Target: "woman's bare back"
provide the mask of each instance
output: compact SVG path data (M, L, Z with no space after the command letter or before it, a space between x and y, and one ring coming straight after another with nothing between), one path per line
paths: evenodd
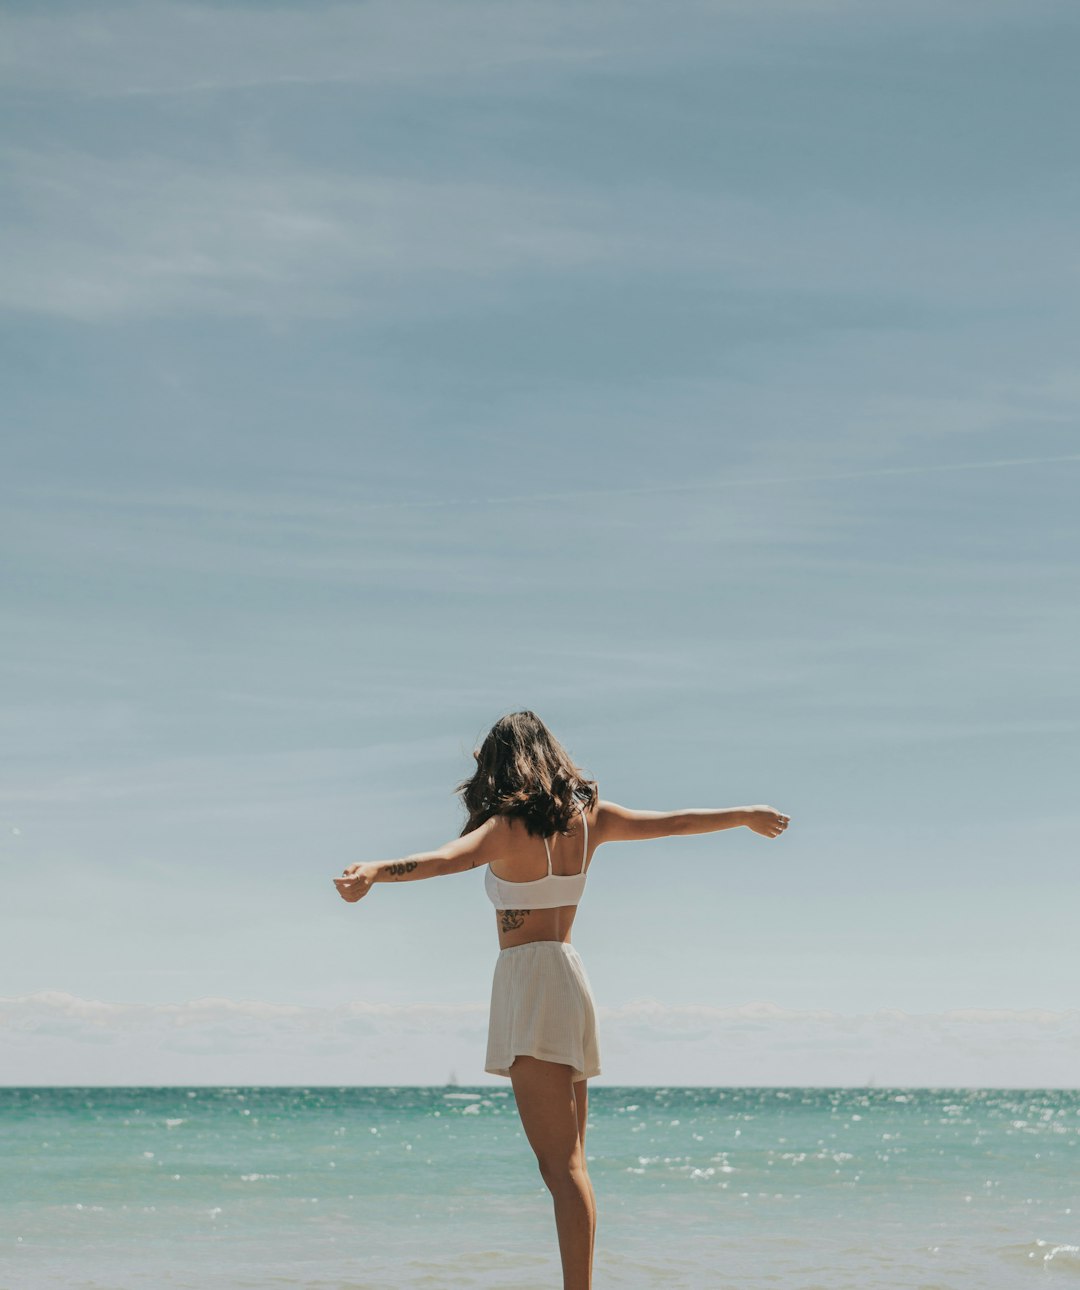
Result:
M552 908L528 910L504 909L495 910L500 949L541 940L555 940L569 943L571 930L577 909L576 904ZM496 876L509 882L527 882L542 878L547 874L547 858L542 838L528 833L523 822L510 816L501 819L500 843L501 857L488 865ZM583 837L582 823L579 817L566 835L556 834L548 839L553 873L563 875L577 874L581 869ZM585 811L589 832L585 869L588 874L592 856L601 840L597 835L596 824L598 804Z

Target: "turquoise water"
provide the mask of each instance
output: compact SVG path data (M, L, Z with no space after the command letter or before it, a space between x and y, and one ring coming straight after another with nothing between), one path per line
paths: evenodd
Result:
M0 1286L5 1290L125 1290L129 1287L492 1287L561 1287L552 1207L518 1120L509 1082L505 1088L0 1088ZM591 1089L586 1151L599 1207L595 1285L602 1287L765 1287L920 1290L1080 1284L1080 1090L976 1090L598 1087Z

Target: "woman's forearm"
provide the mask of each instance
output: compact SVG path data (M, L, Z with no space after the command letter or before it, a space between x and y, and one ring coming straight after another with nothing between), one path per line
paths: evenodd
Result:
M742 826L746 823L747 807L734 807L721 809L690 809L679 812L679 832L683 834L700 834Z
M366 866L372 882L391 882L412 881L440 876L445 872L444 867L446 858L440 853L417 853L401 859L368 862Z

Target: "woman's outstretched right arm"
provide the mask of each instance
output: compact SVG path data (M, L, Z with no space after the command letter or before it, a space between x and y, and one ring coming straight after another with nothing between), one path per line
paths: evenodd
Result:
M341 876L333 879L339 895L350 904L363 898L375 882L392 882L415 881L455 873L487 863L500 854L500 829L505 826L500 816L493 816L470 833L454 838L434 851L417 853L398 859L355 863L346 867Z
M699 834L744 826L764 836L774 837L785 830L791 818L768 806L761 805L714 809L692 809L664 812L631 809L609 801L600 800L595 828L600 842L642 840L673 836Z

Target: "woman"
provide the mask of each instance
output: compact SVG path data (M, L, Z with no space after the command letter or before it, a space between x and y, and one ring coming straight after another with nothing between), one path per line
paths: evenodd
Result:
M485 1071L510 1078L522 1124L554 1203L565 1290L587 1290L591 1283L597 1208L584 1153L587 1112L587 1080L601 1072L593 996L581 958L569 940L592 855L603 843L702 833L745 825L765 837L777 837L790 819L767 806L663 812L630 810L599 798L595 781L587 779L539 717L526 709L499 718L475 754L476 773L456 787L469 814L459 837L439 849L398 860L352 864L334 882L345 901L359 901L375 882L419 880L485 866L485 890L495 906L500 950L493 978Z

